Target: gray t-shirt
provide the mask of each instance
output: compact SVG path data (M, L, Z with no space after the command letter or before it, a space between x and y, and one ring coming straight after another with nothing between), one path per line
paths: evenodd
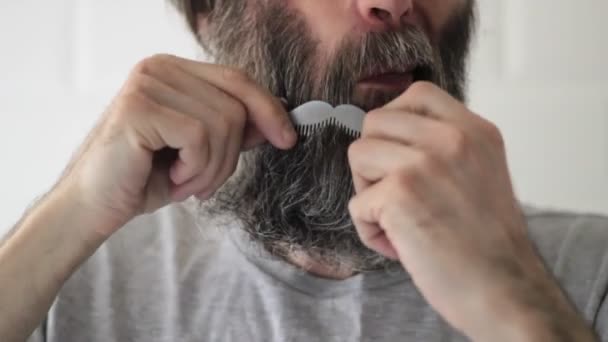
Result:
M406 273L400 269L358 275L342 282L315 277L270 256L243 236L236 228L231 230L203 227L187 205L172 205L154 214L137 218L103 245L65 285L42 326L35 332L30 341L67 342L71 341L96 342L121 341L263 341L267 342L306 341L458 341L466 339L453 329L426 303ZM608 282L608 219L596 216L585 216L554 212L533 211L527 214L531 237L549 266L580 311L601 336L603 341L608 341L608 305L604 304Z

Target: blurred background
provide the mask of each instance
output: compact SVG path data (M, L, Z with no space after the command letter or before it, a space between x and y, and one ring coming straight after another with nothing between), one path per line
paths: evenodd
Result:
M499 125L506 140L510 165L517 193L522 201L540 206L608 214L608 21L604 20L608 9L607 0L478 0L481 20L472 58L469 95L470 108ZM191 58L200 57L200 53L179 17L163 0L46 0L2 1L0 10L0 235L11 227L27 207L53 184L72 154L119 88L131 67L139 60L154 53L165 52Z

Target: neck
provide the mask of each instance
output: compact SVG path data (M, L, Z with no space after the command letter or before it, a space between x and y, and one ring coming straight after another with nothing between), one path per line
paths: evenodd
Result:
M355 275L355 273L353 269L347 265L341 266L330 265L319 261L304 252L298 251L293 251L287 257L287 261L292 264L304 270L313 275L318 277L336 280L343 280L351 277Z

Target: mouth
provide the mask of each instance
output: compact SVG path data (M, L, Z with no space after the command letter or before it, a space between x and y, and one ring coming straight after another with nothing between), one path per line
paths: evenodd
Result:
M415 81L430 80L430 69L423 66L418 66L405 69L404 71L390 70L378 71L365 76L358 81L357 86L363 91L368 90L385 91L393 93L404 93Z

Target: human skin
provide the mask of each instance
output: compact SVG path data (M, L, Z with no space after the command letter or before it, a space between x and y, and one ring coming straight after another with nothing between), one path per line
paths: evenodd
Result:
M401 261L426 299L449 323L474 340L535 341L539 340L576 341L594 340L593 332L585 324L544 267L526 235L525 223L516 205L505 160L503 143L497 128L434 85L422 82L409 85L400 98L366 115L362 138L350 147L349 158L357 192L349 208L363 243L378 252ZM290 148L297 140L280 102L239 70L161 55L145 59L134 68L127 82L67 168L57 185L23 218L9 238L0 245L0 341L24 341L42 320L63 283L106 239L134 217L195 195L206 200L234 171L240 150L268 141L278 148ZM387 0L288 0L288 4L301 11L323 50L331 52L343 37L407 24L420 26L433 42L453 11L465 0L431 0L409 1ZM155 153L169 148L177 152L177 160L169 166L154 163ZM392 88L396 85L381 78L359 83L360 91ZM201 17L201 31L206 25Z

